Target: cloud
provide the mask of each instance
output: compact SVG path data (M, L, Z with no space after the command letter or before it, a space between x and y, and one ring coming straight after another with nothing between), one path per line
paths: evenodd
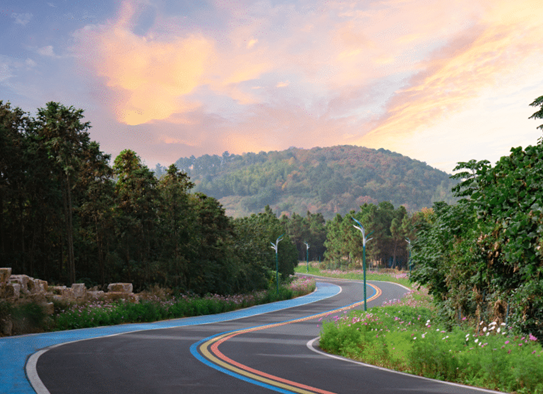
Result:
M39 54L43 56L54 57L55 57L55 52L54 54L53 46L49 45L38 49L35 51Z
M526 62L541 64L540 38L543 32L543 4L538 0L525 0L515 3L504 0L457 0L453 2L434 0L388 0L351 3L333 0L313 2L275 2L217 1L195 13L175 15L162 11L158 2L124 1L114 19L95 25L89 25L75 33L76 51L81 64L93 76L93 85L105 97L100 102L122 123L153 136L153 150L163 142L172 155L192 152L209 153L254 151L283 148L294 145L308 147L351 143L400 150L403 142L421 130L431 136L433 127L464 111L486 91L517 75L520 65ZM137 22L150 8L157 11L153 22L142 34ZM435 131L437 139L446 130L438 127ZM151 145L142 148L150 152Z
M534 55L541 60L540 38L543 33L543 27L540 16L543 12L543 3L529 0L519 7L505 1L488 3L488 8L477 24L464 31L420 62L421 71L414 75L405 87L397 91L387 104L386 111L369 134L358 142L375 147L390 143L399 137L407 137L421 128L430 127L469 107L471 102L479 97L486 88L494 86L500 80L519 69L525 61L534 61Z
M33 16L33 14L29 13L20 14L18 13L12 13L11 16L15 21L16 24L21 24L19 25L25 26L29 23Z

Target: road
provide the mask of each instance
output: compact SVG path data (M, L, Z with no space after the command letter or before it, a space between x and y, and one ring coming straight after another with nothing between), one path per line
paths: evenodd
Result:
M328 319L343 313L342 308L361 307L363 288L360 282L328 279L324 281L341 286L342 291L335 296L310 304L235 320L202 325L142 331L69 343L49 349L37 358L36 371L46 389L42 393L161 393L264 393L268 392L301 393L449 393L467 394L481 393L481 390L454 385L370 367L320 354L309 344L318 337L323 318ZM401 297L407 290L395 284L369 281L368 298L372 297L367 306L381 305L383 301Z

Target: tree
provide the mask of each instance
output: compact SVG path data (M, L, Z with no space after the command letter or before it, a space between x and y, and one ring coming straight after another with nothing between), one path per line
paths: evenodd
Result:
M142 286L149 281L151 273L149 267L152 243L154 239L153 231L157 220L157 181L152 172L143 164L136 153L128 149L122 151L115 160L113 169L117 179L115 187L117 221L117 233L123 245L127 280L135 282L136 286Z
M81 121L84 117L83 110L74 108L73 106L67 107L59 103L49 102L46 107L38 109L35 125L39 137L43 139L43 143L48 155L54 166L59 180L63 186L64 218L66 229L66 237L68 264L69 282L74 283L76 279L73 232L73 212L72 189L81 167L81 158L82 152L88 145L90 141L88 130L90 126L89 122L82 123Z
M543 96L540 96L531 103L530 106L539 107L540 107L540 109L530 116L529 119L543 119ZM543 130L543 123L536 128Z

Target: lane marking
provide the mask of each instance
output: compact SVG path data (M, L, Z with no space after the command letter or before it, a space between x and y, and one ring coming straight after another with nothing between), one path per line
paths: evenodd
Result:
M328 391L298 383L257 370L233 360L223 354L218 348L221 344L234 337L243 334L310 320L351 309L364 304L364 300L336 309L283 322L275 323L222 333L206 338L191 346L191 353L207 365L220 371L248 382L280 392L308 394L314 393L325 394L334 394ZM367 302L371 301L381 296L382 292L380 288L372 284L366 284L374 289L374 294L365 301ZM197 352L200 351L203 357Z
M37 373L37 364L41 355L54 348L77 342L158 329L167 329L237 320L314 303L340 294L342 290L340 286L327 282L317 282L315 291L307 295L293 299L258 305L233 311L218 314L174 319L149 323L137 323L54 332L39 334L31 334L12 337L1 338L0 343L0 392L12 392L16 389L19 394L50 394ZM4 374L2 359L9 354L11 358L10 361L17 366L21 365L20 370L12 368L8 373Z

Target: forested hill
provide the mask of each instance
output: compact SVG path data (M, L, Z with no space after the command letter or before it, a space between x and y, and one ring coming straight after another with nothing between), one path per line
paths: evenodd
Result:
M353 146L336 146L327 148L315 148L308 150L293 148L283 151L277 151L231 155L226 152L221 155L181 158L175 163L178 168L188 173L195 185L195 190L219 199L231 216L238 217L261 211L267 204L278 214L296 212L304 215L308 210L314 213L322 213L327 220L337 213L344 214L365 203L392 202L395 206L404 205L409 212L431 206L434 201L452 202L451 187L453 182L446 173L428 166L424 163L384 149L377 150ZM158 176L163 169L158 165L156 171Z

